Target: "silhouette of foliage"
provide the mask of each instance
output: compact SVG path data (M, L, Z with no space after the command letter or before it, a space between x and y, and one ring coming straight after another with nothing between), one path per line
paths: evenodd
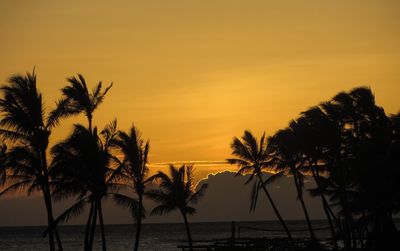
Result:
M193 166L189 165L190 166L182 165L179 169L170 164L170 177L163 172L159 172L151 178L158 183L160 189L150 189L145 195L159 204L151 211L150 215L160 215L167 214L174 210L178 210L182 214L186 229L190 250L193 250L192 238L191 235L187 218L188 215L192 215L196 213L196 209L190 205L198 203L199 199L204 196L205 191L207 187L206 183L196 190L193 181Z
M3 139L12 143L12 146L6 155L7 162L1 173L7 173L7 187L0 194L18 191L26 191L28 195L35 191L42 191L47 213L48 226L52 226L54 221L52 207L52 201L50 191L50 178L48 174L48 170L46 152L48 146L51 130L54 126L53 120L58 118L56 115L52 116L46 116L41 94L37 88L35 71L22 75L13 75L8 79L8 83L0 87L3 96L0 100L0 111L1 115L0 126L0 135ZM55 250L54 237L54 232L56 235L59 249L62 250L61 243L58 234L57 229L52 229L49 233L49 245L51 251ZM6 154L3 150L1 154Z
M122 156L122 161L119 161L119 167L114 172L113 179L123 184L137 195L137 198L131 197L124 194L114 194L114 199L117 205L130 209L132 215L136 222L137 227L134 251L139 250L139 242L141 230L142 220L145 216L146 212L143 203L143 196L145 192L146 185L148 182L147 176L149 171L147 166L148 162L148 156L150 145L148 141L144 142L140 137L138 130L133 125L128 133L119 130L116 138L112 144Z
M292 237L290 232L276 206L267 188L268 181L265 181L263 175L263 170L270 169L270 160L267 148L267 142L265 132L261 137L259 143L251 132L246 130L241 139L235 137L231 145L232 153L236 158L227 159L228 163L238 165L239 169L236 175L240 175L249 173L251 174L246 184L247 184L253 180L255 176L259 179L254 180L251 196L251 201L250 210L255 210L258 197L259 190L262 189L267 197L269 202L273 209L276 216L280 222L288 237L292 242ZM279 176L277 174L273 179Z

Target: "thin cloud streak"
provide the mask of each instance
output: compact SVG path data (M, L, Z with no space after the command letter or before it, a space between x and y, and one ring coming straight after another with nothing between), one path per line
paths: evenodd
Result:
M230 166L228 162L226 161L217 161L199 160L191 160L189 161L177 161L163 162L153 163L149 163L149 167L165 167L171 165L176 165L191 164L197 166L195 167L204 166L226 166Z

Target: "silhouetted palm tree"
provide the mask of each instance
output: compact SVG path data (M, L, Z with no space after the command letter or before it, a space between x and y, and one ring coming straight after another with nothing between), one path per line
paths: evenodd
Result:
M143 197L147 181L148 167L147 167L149 148L150 147L149 142L145 142L140 138L138 130L133 125L129 133L119 131L117 138L113 143L124 157L119 167L115 172L114 176L128 187L128 188L133 190L137 194L137 199L123 194L115 194L114 199L118 205L130 208L132 215L137 223L136 236L134 250L137 251L139 247L140 234L141 230L142 220L145 216L145 210L143 204Z
M293 177L294 182L297 192L297 199L300 201L305 217L310 234L311 239L315 239L315 236L307 208L303 198L304 180L305 178L303 173L307 163L304 157L303 144L306 142L307 138L305 138L301 127L297 121L292 121L287 129L280 130L273 136L269 138L267 150L272 160L272 164L278 172L283 170Z
M251 173L249 180L245 183L249 183L255 176L258 178L259 182L256 186L260 186L263 190L267 197L269 202L272 207L275 214L285 231L291 242L292 238L291 234L279 212L267 188L267 184L262 175L264 170L269 167L269 157L267 151L267 144L265 134L263 134L259 143L250 131L245 131L241 139L235 137L231 145L232 153L236 158L226 159L231 164L238 165L240 169L237 173L237 175ZM252 193L253 195L256 193Z
M317 187L314 189L310 189L311 196L320 196L323 208L328 221L332 236L333 242L336 248L338 247L337 242L337 234L336 227L340 229L340 225L328 202L326 191L326 181L320 176L327 174L328 168L327 163L330 157L326 155L326 149L330 148L331 149L337 147L339 141L337 137L340 134L338 126L334 123L320 107L313 107L301 113L301 117L298 120L301 127L301 133L305 139L302 142L303 159L308 162L307 171L311 173Z
M392 192L400 173L394 166L398 165L399 161L395 156L396 142L396 122L385 115L384 110L376 105L374 96L369 88L360 87L354 89L347 93L342 91L331 100L308 110L287 129L293 132L298 131L293 139L289 139L283 144L298 156L298 162L309 167L318 187L312 190L314 194L320 194L325 208L329 209L325 197L329 197L332 204L338 207L338 218L343 217L343 223L337 225L343 237L345 251L358 247L357 239L359 234L364 234L371 231L384 236L388 236L395 231L392 215L399 208L396 199L397 193ZM325 172L324 176L319 175L320 170Z
M80 74L78 74L78 77L70 77L66 80L71 84L65 87L61 90L63 95L63 97L58 101L56 113L60 115L56 118L67 117L83 113L86 117L88 121L88 129L89 133L93 133L92 126L92 121L94 112L103 101L105 96L112 86L112 83L103 90L102 82L100 82L94 87L92 91L89 91L85 78ZM91 207L88 218L86 227L87 226L85 234L85 247L89 244L89 240L90 232L93 231L95 226L91 227L91 223L93 220L93 216L95 208L93 204ZM59 120L55 120L56 124Z
M151 211L151 215L158 215L167 214L174 210L179 210L183 217L186 229L190 250L193 250L193 244L189 227L187 216L195 214L197 210L190 204L196 204L198 201L204 194L207 184L203 184L196 192L193 182L193 166L189 166L183 165L178 169L171 165L170 166L170 177L164 173L160 172L151 178L158 182L160 189L152 189L145 193L147 196L159 204Z
M345 249L349 250L356 247L355 221L353 215L354 203L359 190L358 181L361 173L367 174L369 164L363 168L356 168L365 156L360 155L360 147L364 145L368 133L368 121L374 121L379 112L382 116L382 110L375 106L374 96L369 88L355 88L348 93L342 92L338 94L330 101L322 104L322 108L330 119L338 126L336 143L325 149L327 160L326 160L329 172L329 176L325 183L327 184L326 190L331 194L331 201L340 206L340 215L344 217L343 228L343 232ZM369 159L377 155L370 151Z
M88 240L85 239L85 250L91 250L92 248L97 218L99 219L102 241L102 248L106 251L106 242L103 219L102 206L102 199L107 196L110 190L118 188L119 184L113 183L112 180L113 167L115 158L110 151L110 145L116 135L116 121L113 121L98 135L96 126L91 133L83 125L75 125L74 133L65 140L52 148L53 160L51 173L54 178L54 187L53 196L57 199L62 199L71 196L77 196L77 200L75 204L69 208L57 218L56 224L68 221L72 217L74 217L82 213L86 204L90 204L92 213L91 222L88 222L91 226Z
M48 226L52 226L54 221L51 195L46 152L48 146L51 130L59 119L60 115L57 110L52 111L48 117L46 116L41 94L37 88L35 71L31 74L27 72L26 76L20 75L15 75L9 78L8 83L0 88L3 96L0 100L0 110L2 117L0 123L0 134L3 138L12 142L13 146L8 154L8 162L7 167L11 184L6 189L2 191L2 194L22 189L27 191L28 195L37 190L42 192L47 212L47 216ZM59 249L63 250L58 236L57 229L52 228L49 234L49 240L50 250L55 250L54 237L54 232L57 238Z

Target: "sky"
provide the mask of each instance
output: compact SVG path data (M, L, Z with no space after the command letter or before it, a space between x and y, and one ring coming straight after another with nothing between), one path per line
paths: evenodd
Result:
M196 162L196 180L206 178L208 174L237 169L220 163L231 155L230 144L234 136L241 136L246 128L259 135L264 131L269 135L282 128L307 108L329 99L340 91L348 91L357 86L370 86L375 94L377 102L390 114L399 112L400 70L400 0L331 1L311 0L298 1L294 0L224 0L180 1L174 0L122 1L61 1L41 0L33 1L1 0L0 8L0 83L4 83L11 74L31 71L35 66L39 86L49 111L60 96L60 89L67 84L66 78L81 72L91 86L100 81L114 84L100 108L95 112L94 123L101 128L116 117L120 129L126 130L134 123L151 143L150 158L153 172L165 168L165 163ZM86 122L81 116L64 121L52 134L51 144L57 143L71 132L73 123Z

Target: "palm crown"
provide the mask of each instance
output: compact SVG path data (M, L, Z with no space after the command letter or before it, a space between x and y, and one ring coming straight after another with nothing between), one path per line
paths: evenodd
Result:
M267 168L268 160L268 156L266 144L266 138L264 133L261 138L259 144L256 139L251 132L246 130L243 135L242 139L240 139L235 137L231 145L232 151L232 155L238 158L231 158L227 159L228 163L238 165L239 169L236 175L251 173L249 181L257 174L260 174L263 169Z
M147 192L146 195L153 200L160 204L152 210L151 215L157 215L165 214L177 209L182 213L191 215L196 212L195 208L190 205L192 204L196 204L198 201L204 194L207 184L203 184L196 192L193 180L193 166L182 165L179 169L170 164L170 177L161 171L152 178L157 180L159 185L160 189L153 189Z
M66 80L71 84L65 87L61 90L63 95L63 97L58 101L57 110L53 112L59 114L58 117L66 117L79 114L83 112L89 121L89 127L91 130L91 126L93 114L96 109L104 100L105 96L112 86L112 83L103 90L102 82L100 82L95 86L91 92L89 90L87 86L85 78L80 74L78 74L78 77L70 77ZM59 121L56 119L55 123Z

